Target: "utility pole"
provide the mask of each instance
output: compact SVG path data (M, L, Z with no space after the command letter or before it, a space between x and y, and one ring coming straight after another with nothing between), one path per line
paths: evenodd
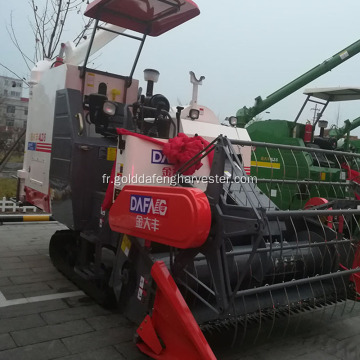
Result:
M315 104L315 108L312 108L309 110L314 111L313 120L313 125L314 125L317 119L317 113L320 112L320 109L318 108L318 104Z

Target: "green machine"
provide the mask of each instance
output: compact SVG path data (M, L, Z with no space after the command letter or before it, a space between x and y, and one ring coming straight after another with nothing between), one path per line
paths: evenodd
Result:
M312 89L305 91L306 99L299 113L293 121L282 120L250 121L259 114L305 85L329 71L360 52L360 40L354 43L275 92L264 99L257 97L253 107L239 109L236 115L238 127L246 128L253 142L252 149L251 175L257 177L259 187L280 209L292 209L310 206L309 200L317 197L319 204L336 199L348 198L354 190L350 188L347 181L348 175L345 164L353 168L353 163L358 165L359 161L353 153L337 151L337 137L325 137L326 121L320 119L329 102L360 99L360 89L356 88ZM297 122L308 101L323 105L318 115L314 124L301 124ZM350 130L359 125L357 121L336 130L339 134L347 134ZM320 128L320 136L313 136L317 124Z
M254 106L249 108L245 107L238 110L236 114L237 122L237 126L243 128L257 115L264 111L293 93L317 78L325 74L352 57L356 55L360 52L360 39L352 44L302 75L276 91L270 95L266 99L262 99L261 96L256 97Z
M253 122L247 128L250 137L253 141L268 142L271 138L271 144L281 144L283 148L258 145L252 153L251 174L261 180L259 186L281 209L304 207L309 199L313 197L318 197L326 199L345 198L349 196L349 189L346 181L349 177L347 169L351 169L360 172L360 160L352 153L360 153L360 140L351 140L349 132L360 126L360 117L351 122L347 119L341 128L332 127L326 134L327 121L321 119L326 108L330 102L360 100L360 88L337 88L330 88L307 89L303 92L307 97L294 121L278 120L269 120ZM300 124L296 122L309 101L321 105L314 124ZM320 135L314 135L316 124L320 129ZM303 185L298 180L307 180L307 186ZM290 180L295 183L288 183L283 180Z

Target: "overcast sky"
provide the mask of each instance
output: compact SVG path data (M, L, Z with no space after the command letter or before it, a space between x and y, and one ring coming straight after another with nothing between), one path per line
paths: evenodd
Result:
M199 102L209 107L222 118L235 114L238 109L244 106L251 107L254 102L254 98L260 95L264 98L279 88L320 63L360 38L358 14L360 13L360 2L356 0L290 0L228 0L224 1L208 0L195 0L202 12L198 17L157 38L148 38L135 74L144 87L142 70L148 67L158 69L160 73L159 83L155 85L155 91L162 93L169 98L172 105L177 105L179 99L184 105L191 99L191 88L188 71L193 70L197 76L204 75L206 79L199 91ZM20 75L28 77L27 70L17 51L10 41L6 31L12 11L16 31L20 42L26 52L31 55L33 41L28 21L31 15L30 6L26 0L10 1L1 0L1 42L0 61ZM360 55L357 55L323 76L310 83L306 87L328 87L347 86L360 87L359 67L360 63ZM129 52L123 40L114 40L96 61L101 70L123 74L123 60L129 58ZM269 114L260 114L265 118L293 120L305 98L303 88L269 109ZM328 120L330 124L335 122L339 111L341 124L346 118L352 120L360 115L360 100L329 106L323 118ZM74 19L64 34L63 42L72 39L78 27ZM301 121L312 118L312 113L308 109ZM12 75L1 68L0 75ZM354 133L360 135L360 130Z

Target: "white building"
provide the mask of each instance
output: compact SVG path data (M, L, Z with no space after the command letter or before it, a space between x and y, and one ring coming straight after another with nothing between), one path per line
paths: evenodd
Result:
M22 128L26 127L27 116L28 112L28 98L22 97L22 90L23 82L18 79L4 76L0 76L0 128Z

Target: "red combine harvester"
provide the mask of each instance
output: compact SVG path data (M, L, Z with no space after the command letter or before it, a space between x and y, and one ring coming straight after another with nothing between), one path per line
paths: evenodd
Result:
M280 315L291 315L345 301L358 290L359 257L358 253L360 204L350 193L346 198L319 205L315 200L307 210L280 211L269 198L260 191L249 176L251 148L247 143L250 139L246 130L218 125L206 109L195 102L185 109L178 108L175 116L171 116L169 102L164 95L152 94L159 72L146 69L147 92L142 96L137 80L132 78L146 36L157 36L197 16L200 9L190 0L112 0L96 0L89 5L85 15L96 18L96 26L87 48L72 49L71 43L64 45L65 57L58 57L55 63L41 62L33 72L24 167L19 173L21 194L24 200L52 213L54 218L67 225L69 230L55 232L50 241L50 256L54 265L88 294L105 306L117 306L131 320L137 323L137 345L140 350L154 359L216 359L205 337L213 329L235 328L235 341L240 325L245 330L250 322L274 321ZM130 76L121 76L86 68L89 56L118 34L141 41ZM124 31L124 27L144 35L140 37ZM201 83L192 73L191 82L197 85ZM99 26L100 21L108 22L107 26Z

